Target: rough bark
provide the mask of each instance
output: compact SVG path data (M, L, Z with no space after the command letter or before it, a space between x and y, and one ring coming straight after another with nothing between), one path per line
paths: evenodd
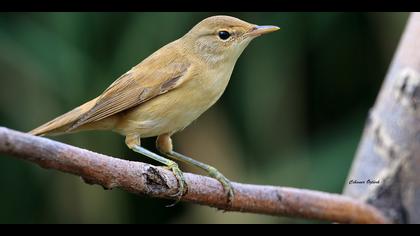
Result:
M361 141L344 190L344 194L364 201L377 207L396 223L420 223L420 87L420 13L412 13L409 20L376 102L369 115ZM379 184L349 184L350 181L368 181L379 181Z
M37 164L45 168L49 168L81 176L86 183L102 185L105 189L119 188L134 193L159 198L173 199L173 194L177 192L177 181L173 174L166 169L139 162L135 162L107 156L61 143L56 141L23 133L0 127L0 153L12 155ZM220 183L212 178L186 173L185 177L188 188L187 194L183 196L181 200L215 207L228 211L235 211L248 212L315 219L344 223L386 223L390 222L372 206L345 196L309 190L291 188L233 183L235 197L231 204L227 204L227 198Z

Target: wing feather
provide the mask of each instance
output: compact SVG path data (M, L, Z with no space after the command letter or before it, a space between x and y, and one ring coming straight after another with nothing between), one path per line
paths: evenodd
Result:
M98 121L130 108L141 104L157 96L167 92L179 86L185 80L185 76L191 65L186 58L176 54L163 55L169 51L161 49L125 74L123 75L113 83L102 93L94 106L71 125L67 131L70 131L88 123Z

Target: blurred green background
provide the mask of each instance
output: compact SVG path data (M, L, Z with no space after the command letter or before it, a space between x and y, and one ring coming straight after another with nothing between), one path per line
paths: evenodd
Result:
M409 13L223 13L257 24L279 25L281 31L255 39L239 58L228 87L220 101L184 131L174 136L175 147L178 151L215 166L233 181L261 184L289 186L341 193L369 109L373 103L404 28ZM0 13L0 125L23 131L27 131L95 97L117 78L160 47L180 37L203 18L222 13ZM2 155L0 161L0 223L298 223L315 221L239 213L224 213L212 208L185 203L181 203L171 208L164 207L171 201L144 198L116 189L108 191L99 186L86 185L79 177L41 168L33 164ZM157 164L127 149L123 137L111 132L98 132L92 131L53 138L63 142L110 155ZM144 146L154 151L154 137L143 141ZM203 173L196 169L181 165L186 172Z

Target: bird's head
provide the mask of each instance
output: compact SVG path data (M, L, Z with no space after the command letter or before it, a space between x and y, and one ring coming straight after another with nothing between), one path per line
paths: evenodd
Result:
M214 63L223 62L226 60L231 60L236 61L251 40L261 35L276 31L280 28L276 26L260 26L246 22L236 18L228 16L212 16L201 21L188 32L183 38L190 50L194 50L194 54L201 56L205 61Z

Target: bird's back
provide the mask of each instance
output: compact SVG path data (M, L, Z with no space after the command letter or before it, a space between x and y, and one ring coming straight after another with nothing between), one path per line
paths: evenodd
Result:
M187 58L183 56L175 49L179 39L158 50L122 76L109 86L100 96L52 120L29 132L34 135L53 135L74 132L84 130L113 129L114 125L118 122L119 113L139 105L174 88L179 85L190 64Z

